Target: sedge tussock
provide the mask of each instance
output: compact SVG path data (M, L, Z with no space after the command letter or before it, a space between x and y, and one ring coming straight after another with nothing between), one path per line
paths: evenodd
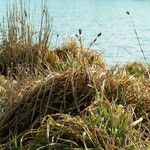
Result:
M106 71L107 69L107 67L103 60L102 54L95 51L90 50L87 48L83 46L81 50L81 48L77 43L77 41L73 38L69 39L66 39L68 40L59 47L55 49L53 49L48 52L47 53L45 57L47 63L48 69L54 72L60 72L67 70L68 68L75 67L73 68L80 66L86 66L88 65L90 67L95 66L100 68L101 70Z
M145 142L141 139L142 135L139 130L132 127L132 115L134 114L129 111L125 111L122 105L118 105L117 108L113 108L111 103L110 103L102 108L98 107L91 110L93 108L87 108L86 114L79 116L75 117L69 116L71 115L59 114L49 115L44 117L39 128L32 134L32 130L28 132L28 134L23 135L21 142L23 149L28 149L26 148L34 149L42 147L43 145L47 148L54 149L72 149L76 148L83 149L87 148L88 149L94 148L95 149L123 149L140 148L144 149L148 147L149 141ZM39 145L35 145L36 141ZM133 143L139 143L134 145ZM99 105L99 103L96 104ZM112 115L109 114L112 113Z
M0 139L2 140L6 138L7 140L8 138L9 132L13 132L18 134L22 132L32 126L36 122L40 121L41 117L42 117L47 114L51 114L60 112L63 113L69 113L73 115L77 114L86 108L93 100L93 96L95 92L95 91L92 87L93 81L90 79L96 78L94 71L93 74L89 74L87 69L85 68L81 68L77 69L71 69L61 74L55 74L55 76L51 77L47 80L39 85L36 86L26 91L25 92L16 105L14 106L8 111L0 118ZM99 80L104 80L102 76ZM12 116L16 116L15 118Z
M78 42L73 38L68 39L61 45L56 48L50 47L49 41L51 30L51 24L46 8L42 12L42 16L40 32L38 35L29 24L30 20L26 11L17 12L14 8L7 13L7 29L1 29L2 36L2 40L0 44L0 130L0 149L27 149L31 150L38 149L105 149L119 150L142 149L148 150L150 143L150 77L149 73L150 71L149 64L145 65L139 62L135 62L127 64L122 67L116 66L109 69L103 60L102 54L91 49L91 47L96 41L101 34L100 32L95 40L90 44L89 48L83 45L82 38L82 31L80 28L77 36Z
M2 25L0 28L1 37L0 46L0 73L6 76L9 75L16 75L21 74L22 76L25 72L34 73L39 65L40 65L43 58L44 53L46 52L49 44L48 44L51 31L51 22L48 16L48 13L46 9L44 13L42 13L44 20L42 20L41 25L41 29L40 34L39 36L35 30L34 31L33 25L30 24L30 13L27 13L25 6L21 3L20 9L16 4L11 10L10 8L7 12L5 29ZM40 40L35 40L38 39Z

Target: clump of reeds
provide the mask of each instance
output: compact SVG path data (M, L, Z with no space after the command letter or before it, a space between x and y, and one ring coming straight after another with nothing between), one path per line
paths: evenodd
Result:
M76 68L79 66L83 66L88 65L89 67L96 66L100 68L104 71L108 70L107 69L107 67L103 60L102 54L95 51L90 50L83 45L82 46L78 45L77 41L73 38L69 39L67 39L61 46L55 49L48 51L46 55L45 54L45 59L47 63L47 68L48 66L49 70L56 72L61 72L73 67Z
M49 79L37 86L28 88L15 106L14 106L8 111L0 118L0 137L1 141L12 138L16 133L17 135L26 130L30 127L34 127L40 120L44 115L58 113L66 113L74 115L78 114L80 112L89 105L93 101L93 97L95 92L95 90L92 86L94 78L96 78L96 81L100 84L103 77L99 78L98 78L97 74L98 76L97 70L93 70L93 72L89 73L88 74L89 70L85 68L80 68L76 70L72 69L71 69L61 74L51 74Z
M107 79L106 80L106 85L105 89L106 95L109 100L123 104L124 106L133 105L135 106L135 110L137 114L141 115L146 113L147 114L149 113L149 109L150 103L149 98L150 100L150 92L149 85L150 87L149 80L147 74L145 75L146 72L139 73L139 70L135 70L138 69L139 66L133 65L133 69L130 70L129 66L128 65L121 69L118 67L116 67L110 71L110 73ZM140 78L139 76L140 73ZM136 77L138 76L139 78Z
M1 40L2 38L0 45L0 73L6 76L6 75L10 75L17 76L18 74L21 75L25 74L26 72L35 73L43 58L44 53L47 51L51 28L51 23L49 19L47 10L42 11L41 29L37 35L36 31L32 28L34 27L30 24L30 15L23 6L21 2L20 7L15 6L11 9L7 11L7 18L3 28L2 26L1 29Z
M35 35L32 29L28 23L27 14L23 9L19 17L16 10L10 11L7 16L8 20L8 32L2 31L2 41L0 45L1 49L0 54L0 72L5 76L0 76L0 106L2 109L0 116L0 149L71 149L75 148L86 149L146 149L150 143L149 140L150 129L149 131L150 111L150 88L149 67L139 63L128 64L123 67L117 66L109 70L103 60L101 53L96 52L89 49L97 40L101 33L91 42L89 48L84 47L82 40L82 30L80 29L77 37L79 44L73 38L63 43L62 45L55 49L49 47L48 42L50 31L50 26L45 9L42 13L41 29L38 35L38 40L35 40ZM43 19L46 18L46 25L44 28Z
M19 101L17 105L1 117L1 121L0 134L6 142L11 136L13 145L14 145L14 140L20 141L21 143L20 147L33 149L42 147L54 149L59 149L63 147L68 148L81 148L114 149L146 148L149 144L148 140L149 130L149 97L150 95L148 87L148 83L143 82L143 78L135 77L129 74L127 68L122 68L116 67L111 70L102 73L101 70L96 67L89 67L88 66L79 69L71 68L69 70L62 73L56 73L50 74L49 79L42 83L34 87L29 87ZM16 117L12 119L11 115L15 115ZM64 114L70 114L71 116L63 115ZM11 135L7 132L11 130ZM64 113L59 115L56 113ZM78 115L75 117L71 117L75 115ZM41 126L39 129L40 123L41 121ZM47 115L51 116L46 117Z
M144 149L148 148L149 142L142 139L143 135L139 128L135 128L136 125L141 123L140 122L136 124L136 120L135 123L132 118L134 113L130 108L124 109L122 105L116 105L109 102L103 101L105 99L97 99L97 103L94 103L94 107L91 106L85 110L87 111L76 117L69 116L71 115L59 114L49 115L44 117L39 128L36 130L31 130L25 134L21 136L20 144L19 146L23 149L34 149L38 148L53 149L98 149L130 149L134 148L138 149L139 148Z
M106 69L106 66L103 61L102 54L90 51L89 49L84 47L80 37L80 43L82 46L77 44L76 40L72 38L66 41L59 47L55 49L49 47L49 41L51 30L51 21L49 18L48 13L46 8L43 9L42 14L40 31L37 33L34 29L30 23L30 14L28 14L25 8L21 5L21 11L16 11L20 9L16 6L11 9L7 12L7 22L6 20L7 27L3 28L1 27L2 40L0 44L0 73L6 76L12 76L17 79L23 77L33 75L38 75L42 73L46 75L51 71L58 71L58 72L66 70L71 67L75 67L75 66L88 64L91 65L95 64L103 69Z

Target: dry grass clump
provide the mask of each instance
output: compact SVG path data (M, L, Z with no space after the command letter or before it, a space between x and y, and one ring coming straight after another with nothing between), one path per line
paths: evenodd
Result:
M136 105L142 110L138 112L140 112L144 111L149 111L150 99L150 88L149 90L150 83L148 78L145 79L141 78L135 78L134 76L130 75L127 74L129 73L125 70L128 68L119 69L121 68L115 67L110 73L107 79L106 88L105 86L106 91L106 95L108 98L109 99L115 102L121 103L125 105L132 104Z
M75 67L87 65L90 67L93 66L96 66L100 68L104 71L108 70L107 69L107 67L103 60L102 54L87 48L83 46L81 47L74 38L70 38L72 39L67 39L61 46L53 50L47 51L44 58L48 69L52 71L59 72L61 72L67 70L67 69L72 67L77 68Z
M91 50L91 47L101 35L100 32L87 49L83 44L81 39L82 31L80 28L79 35L76 35L79 44L75 39L71 38L55 49L49 47L48 43L50 34L50 24L47 11L43 10L42 14L41 29L37 37L33 29L29 24L29 19L25 9L21 9L21 14L14 9L7 14L7 30L2 29L2 40L0 46L0 73L5 76L0 76L0 148L5 149L66 149L111 149L115 150L124 149L147 149L150 144L150 114L150 75L149 77L150 67L136 62L124 66L123 68L117 66L111 69L108 69L102 58L102 54Z
M130 63L126 65L125 66L126 72L130 75L132 75L137 78L141 77L150 78L149 74L150 76L150 65L148 66L145 65L141 63L137 62L132 62L134 63Z
M102 55L93 51L93 52L87 48L78 44L74 38L70 39L65 42L59 47L55 49L49 47L49 42L51 31L51 24L52 24L50 19L46 8L44 8L42 14L40 31L36 32L33 27L30 23L30 14L26 10L21 3L21 10L16 6L14 6L12 10L10 9L7 13L7 18L5 28L1 27L1 33L2 39L0 45L0 73L6 76L12 76L15 78L21 78L21 77L25 78L25 73L28 76L33 75L37 75L42 74L47 75L51 71L59 72L66 70L71 67L78 67L78 65L82 65L82 66L86 64L93 65L95 64L103 69L106 69L106 65L103 61Z
M62 73L52 73L46 81L37 85L28 88L16 105L1 117L0 136L5 142L12 137L12 146L24 149L60 149L83 148L108 149L147 149L149 144L149 136L150 132L149 127L149 119L150 93L147 86L142 78L138 77L138 78L128 74L126 68L122 68L116 67L109 71L104 72L99 69L85 66L78 69L72 68ZM19 141L21 145L17 145ZM58 113L64 113L62 114L56 114ZM69 115L63 115L65 114L71 114ZM11 116L17 116L14 118ZM71 116L78 115L75 117Z
M26 73L24 72L28 70L26 69L30 69L31 72L34 72L34 68L35 70L37 63L38 65L39 50L39 46L37 45L28 45L20 42L12 46L11 47L9 42L5 42L7 43L2 43L1 47L2 51L0 55L0 59L1 67L0 65L1 74L6 75L10 75L11 73L15 75L16 73L16 75Z
M90 86L92 83L93 78L97 78L97 72L92 71L94 72L90 74L89 74L87 69L85 68L82 68L78 69L71 69L61 74L51 74L50 78L46 81L37 86L33 87L29 87L15 106L13 107L3 115L0 119L0 136L1 142L10 139L14 136L19 134L27 129L36 125L44 115L48 114L59 113L57 112L64 113L69 113L73 115L77 114L86 108L93 100L94 95L95 97L95 89L94 89ZM99 79L99 84L101 83ZM102 76L101 79L102 81Z
M150 129L149 121L150 123L150 80L147 75L145 78L145 72L141 73L141 75L137 77L136 74L130 75L128 72L128 68L125 68L121 69L117 67L115 67L111 72L106 82L105 93L106 98L113 103L121 104L126 108L130 107L134 113L133 118L133 120L137 120L141 117L143 121L142 122L141 132L145 137L149 139Z
M12 74L13 76L22 75L27 72L30 72L31 74L36 72L38 67L41 63L43 59L43 56L46 52L48 48L48 44L51 30L51 23L49 19L47 10L42 11L41 29L38 34L30 23L30 15L20 1L21 5L20 7L15 6L7 12L7 18L5 24L4 22L4 27L1 26L1 40L2 38L0 45L0 73L6 76Z
M126 111L121 104L115 107L110 103L104 104L101 100L97 102L97 106L99 105L99 107L94 107L95 108L90 107L86 110L87 114L82 114L81 116L73 117L69 115L60 114L56 114L47 116L42 120L40 128L36 130L31 130L27 133L21 136L20 141L20 147L23 149L64 149L62 150L69 149L108 149L112 149L116 150L123 149L144 149L148 148L149 142L142 139L143 133L141 133L139 129L136 129L133 125L134 123L132 119L133 115L129 107Z

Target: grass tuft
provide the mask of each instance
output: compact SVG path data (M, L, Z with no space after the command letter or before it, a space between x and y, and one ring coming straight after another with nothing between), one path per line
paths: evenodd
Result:
M0 149L33 150L66 149L83 150L81 149L96 150L102 149L121 150L126 150L137 149L148 150L150 146L150 87L149 64L144 64L137 62L127 64L122 67L116 66L112 68L108 68L103 59L102 53L91 50L91 47L101 35L101 33L92 41L89 48L84 47L82 40L82 31L80 28L77 36L77 42L74 38L68 39L61 45L56 48L52 48L49 44L51 29L51 23L48 14L47 9L42 10L42 14L40 32L36 33L30 24L30 16L22 5L20 13L15 5L7 14L7 27L1 29L2 40L0 44Z

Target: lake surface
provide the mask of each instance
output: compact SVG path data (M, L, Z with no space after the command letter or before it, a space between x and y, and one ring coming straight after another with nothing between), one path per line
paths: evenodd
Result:
M104 53L104 57L108 65L113 65L117 63L122 64L136 60L143 61L143 56L140 49L136 36L134 32L134 24L139 38L147 60L150 64L150 0L47 0L47 6L50 14L53 19L53 35L52 42L55 47L56 35L59 34L59 43L62 43L66 37L74 36L78 31L78 29L82 29L83 33L83 40L86 46L89 46L90 43L97 35L101 31L102 35L97 41L93 48L98 50ZM44 0L27 0L28 6L30 6L32 17L33 23L37 28L40 23L41 9L41 5ZM6 6L11 5L18 0L0 0L0 11L1 9L0 17L1 21L6 12ZM130 11L131 15L130 16L126 14L126 11Z

